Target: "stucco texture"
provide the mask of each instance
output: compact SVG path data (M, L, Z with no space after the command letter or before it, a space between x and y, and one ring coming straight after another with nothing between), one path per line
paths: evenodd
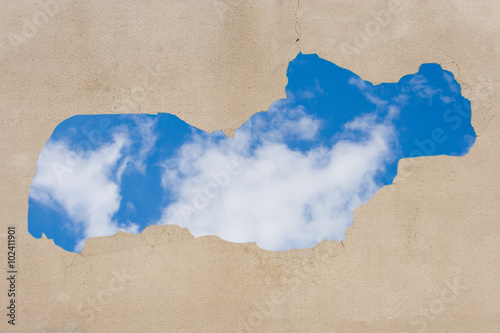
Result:
M500 332L500 320L500 100L500 5L498 1L294 1L59 1L5 1L0 1L0 111L1 115L0 250L2 273L0 277L0 332L459 332ZM375 83L392 82L417 71L422 63L435 62L452 72L472 105L472 124L478 137L470 152L464 157L437 156L402 160L394 184L380 189L370 202L355 210L354 223L343 242L325 241L310 249L273 252L260 249L254 244L234 244L213 236L193 238L186 229L173 226L149 227L139 235L119 233L113 236L88 239L81 254L67 253L47 239L34 239L27 231L28 194L39 153L57 124L75 114L150 113L169 112L206 131L221 129L229 135L254 113L268 109L271 103L285 96L287 64L299 53L314 53ZM17 325L7 325L7 227L17 226Z

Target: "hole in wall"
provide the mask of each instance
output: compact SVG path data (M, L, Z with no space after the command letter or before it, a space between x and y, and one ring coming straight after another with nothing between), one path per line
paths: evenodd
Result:
M398 160L404 157L439 155L465 156L475 141L475 133L470 123L471 110L469 101L463 97L453 75L436 64L423 64L417 73L405 76L399 82L373 85L351 72L313 55L300 54L288 66L287 98L273 103L268 111L255 114L229 137L219 131L208 133L187 124L172 114L146 115L80 115L72 117L59 124L40 154L29 197L28 230L35 238L45 235L66 250L80 253L86 238L114 234L119 230L136 233L153 224L174 224L188 228L194 236L215 235L232 242L256 242L261 248L279 251L313 246L325 239L344 240L346 228L352 224L354 209L369 200L378 189L392 182L396 174Z

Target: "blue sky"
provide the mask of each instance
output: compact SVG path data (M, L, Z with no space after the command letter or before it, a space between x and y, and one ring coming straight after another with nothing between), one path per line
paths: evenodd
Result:
M66 250L80 252L87 237L114 235L118 230L136 233L154 224L174 224L187 227L194 236L214 235L233 242L256 242L260 247L271 250L285 250L310 247L325 239L344 240L346 228L352 224L353 209L368 201L383 185L391 184L400 158L443 154L457 156L466 155L475 140L475 133L470 123L470 102L460 95L460 87L452 75L436 64L423 64L417 73L405 76L399 82L373 85L351 72L313 55L300 54L288 66L287 98L273 103L268 111L256 113L236 131L233 139L219 131L208 133L191 126L171 114L147 115L81 115L72 117L59 124L40 154L29 197L28 230L35 237L41 237L42 233Z

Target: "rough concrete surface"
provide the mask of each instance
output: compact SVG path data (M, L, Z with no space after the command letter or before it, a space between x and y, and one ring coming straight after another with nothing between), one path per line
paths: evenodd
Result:
M1 221L0 330L4 332L493 332L500 332L500 109L500 5L498 1L310 1L95 1L4 1L0 2ZM440 156L401 160L395 184L382 188L369 202L355 211L354 225L343 242L325 241L310 249L275 252L261 250L254 244L233 244L213 236L193 238L187 230L174 226L150 227L138 235L122 234L88 240L81 254L67 253L46 239L35 239L27 233L28 192L40 151L58 123L75 114L148 113L169 112L202 129L210 131L222 129L229 135L255 112L266 110L272 102L285 96L287 65L299 52L316 54L374 83L393 82L407 74L415 73L422 63L435 62L454 73L464 96L472 101L472 123L478 136L469 154L463 157ZM7 325L7 225L17 227L16 326Z

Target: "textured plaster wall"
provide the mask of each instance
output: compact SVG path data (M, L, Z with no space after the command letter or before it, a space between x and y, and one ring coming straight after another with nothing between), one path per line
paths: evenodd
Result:
M0 330L17 332L70 330L64 332L494 332L500 331L500 187L499 80L500 4L496 1L411 1L401 4L391 1L140 1L63 1L55 7L42 7L48 1L6 1L0 1L0 102L1 124L0 229L1 293ZM206 131L222 129L229 135L255 112L266 110L273 101L284 97L287 64L300 52L316 54L375 83L397 81L401 76L416 72L421 63L436 62L455 74L464 95L472 101L472 123L479 138L466 157L440 156L401 160L395 184L382 188L371 201L355 211L354 223L342 244L328 240L310 249L279 252L262 251L254 244L233 244L213 236L193 238L187 230L173 226L149 227L140 235L122 234L88 240L81 254L65 252L46 239L33 239L27 232L28 193L40 151L57 124L74 114L147 113L169 112ZM6 321L6 225L18 226L17 326L11 328ZM17 35L24 39L16 48L8 41Z

